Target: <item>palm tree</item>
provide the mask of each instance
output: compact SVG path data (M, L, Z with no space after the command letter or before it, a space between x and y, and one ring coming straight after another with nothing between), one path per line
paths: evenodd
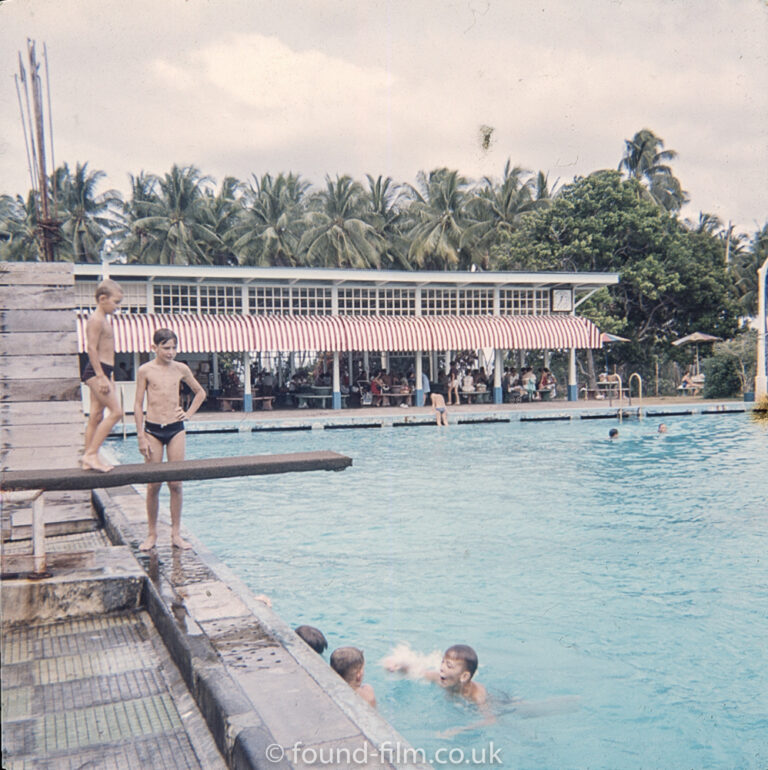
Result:
M204 217L209 228L216 236L214 241L206 244L204 248L208 261L215 265L237 265L238 261L233 250L235 227L242 210L239 195L243 184L233 177L225 177L217 195L210 191L204 191Z
M360 184L345 175L332 180L326 176L326 189L316 194L310 202L310 207L304 218L305 229L298 246L299 258L306 265L325 267L376 268L381 267L381 258L386 248L386 243L373 227L363 219L363 190Z
M518 166L512 167L509 159L504 168L500 185L487 176L483 180L484 185L469 203L476 222L467 228L463 237L463 242L475 242L479 248L487 250L508 236L515 230L520 219L523 215L541 207L545 198L537 199L534 195L534 182L530 177L530 173ZM546 177L537 180L542 186L537 192L548 195L546 188Z
M734 261L736 280L736 287L739 294L739 303L745 315L752 316L757 315L758 299L758 277L757 272L768 257L768 222L762 228L755 233L750 243L749 248L737 256Z
M216 244L216 235L210 227L206 214L206 201L203 194L206 184L213 180L208 177L202 177L195 166L181 167L174 165L169 173L157 181L159 188L156 198L142 203L146 215L135 220L131 225L134 236L141 232L146 240L140 255L141 261L152 264L201 264L210 262L209 249Z
M419 269L447 270L466 269L475 261L476 253L471 244L464 239L465 231L473 222L467 210L467 194L468 180L459 175L458 171L443 168L434 170L427 175L421 170L417 176L417 187L409 186L413 201L409 208L409 214L415 221L410 233L411 241L409 259L412 265Z
M644 182L650 197L655 203L668 211L674 212L679 210L688 199L686 194L667 163L678 156L674 150L664 150L664 141L648 129L642 129L630 140L625 140L625 154L619 165L619 170L625 170L630 178L634 178Z
M77 262L100 262L100 252L105 240L114 233L119 223L118 213L122 205L122 196L113 189L97 195L96 189L101 179L107 175L102 171L88 171L88 164L77 164L73 175L65 163L56 173L57 205L57 217L61 222L60 231L62 239L57 249L59 259Z
M266 173L259 179L254 175L253 182L245 194L241 213L235 228L233 248L240 264L271 266L294 266L297 262L297 251L299 239L299 225L303 212L303 200L309 185L297 175L281 173L275 178Z
M389 177L384 178L380 175L375 179L370 175L366 175L368 189L364 198L365 206L363 217L383 240L386 245L383 257L383 266L411 270L407 255L408 247L403 231L406 220L404 209L400 204L403 198L403 190Z
M156 190L159 181L156 176L142 171L137 176L129 175L131 190L130 198L124 202L122 210L116 250L123 254L127 262L141 262L143 253L150 239L149 231L140 226L136 227L136 222L151 215L150 204L158 202Z
M9 195L0 195L0 260L9 261L41 261L37 210L34 193L30 192L26 201L20 196L13 197Z

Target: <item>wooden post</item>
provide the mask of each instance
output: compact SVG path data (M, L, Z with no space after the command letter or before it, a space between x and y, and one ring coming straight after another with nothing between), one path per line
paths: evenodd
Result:
M41 489L33 500L32 509L32 537L34 569L34 574L39 577L45 576L47 572L46 565L45 538L44 499L44 493Z

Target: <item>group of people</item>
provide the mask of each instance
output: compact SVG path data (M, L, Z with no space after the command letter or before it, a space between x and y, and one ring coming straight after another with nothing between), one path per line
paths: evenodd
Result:
M415 675L438 684L450 693L479 705L485 704L487 696L486 689L472 679L478 667L478 658L474 649L467 645L456 644L446 650L438 669L417 667L414 655L405 648L399 647L382 661L387 670ZM375 693L371 685L364 683L365 658L363 651L356 647L344 646L333 651L330 657L330 666L369 705L376 707ZM313 626L301 625L295 629L296 634L314 651L322 655L329 646L323 633Z
M532 367L528 366L517 370L513 367L505 368L502 380L502 387L505 401L516 401L525 400L529 401L540 400L545 397L555 398L557 394L557 379L548 367L541 367L538 372L538 378Z

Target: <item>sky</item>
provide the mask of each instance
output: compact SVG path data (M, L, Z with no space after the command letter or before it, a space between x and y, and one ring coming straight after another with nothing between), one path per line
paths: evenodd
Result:
M318 186L336 174L389 176L399 183L415 183L417 172L452 167L474 182L501 175L506 161L563 184L597 170L618 167L628 138L648 127L679 155L671 165L691 199L682 214L696 221L701 210L752 234L768 220L768 2L761 0L313 0L0 0L0 193L25 193L30 187L14 77L28 37L48 46L56 164L84 162L107 174L99 189L129 190L129 175L143 171L163 175L175 164L193 164L219 184L227 174L247 181L254 175L294 171Z

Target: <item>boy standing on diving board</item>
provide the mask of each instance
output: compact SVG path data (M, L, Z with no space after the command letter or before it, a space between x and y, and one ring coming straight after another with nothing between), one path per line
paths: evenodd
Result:
M123 416L112 377L115 357L114 333L108 317L115 312L123 297L122 289L117 282L107 279L98 284L95 294L97 306L94 312L89 315L86 326L86 351L89 359L80 378L90 389L90 402L89 417L85 433L85 448L81 463L82 469L109 472L114 467L100 459L99 451L106 437Z
M206 392L195 378L187 365L175 360L178 341L176 334L171 329L161 328L154 333L153 340L154 359L142 365L138 371L134 410L139 450L147 462L162 462L165 447L168 462L184 460L185 448L185 431L184 420L191 418L206 399ZM180 528L182 505L182 481L167 482L170 491L171 537L173 546L183 549L191 548L191 544L181 539ZM148 484L146 498L148 525L148 536L140 546L140 550L149 550L156 546L160 482ZM185 382L195 395L190 406L186 412L180 405L180 382ZM147 400L146 421L144 417L144 396Z

